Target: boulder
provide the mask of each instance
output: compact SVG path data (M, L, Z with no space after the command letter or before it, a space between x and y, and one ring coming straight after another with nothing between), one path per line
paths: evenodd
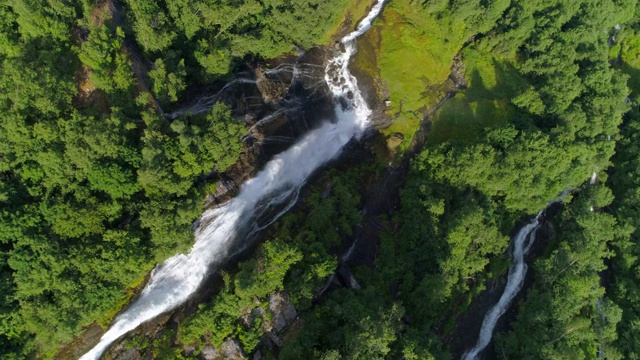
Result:
M403 134L399 133L395 133L391 134L387 140L387 146L389 150L393 153L395 153L396 149L405 139Z
M269 301L269 309L272 314L272 325L274 329L278 332L282 331L287 325L290 322L296 318L298 314L297 311L285 293L275 293L270 296Z
M238 340L231 338L227 338L220 347L220 354L224 360L230 360L245 359L246 357Z
M204 360L212 360L216 359L217 353L216 349L212 346L206 346L201 350L200 354L200 358Z

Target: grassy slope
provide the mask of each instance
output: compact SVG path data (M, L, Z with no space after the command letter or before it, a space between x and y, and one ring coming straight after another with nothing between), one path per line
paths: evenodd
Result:
M466 40L464 23L449 17L443 17L444 20L437 20L435 14L426 11L407 0L397 0L388 4L377 23L379 27L379 36L377 62L379 73L390 93L391 108L388 113L394 117L394 122L384 133L389 134L397 132L404 134L405 139L403 145L407 146L418 127L423 113L428 107L435 105L443 94L438 87L448 79L455 54L459 51Z
M355 59L356 66L374 76L381 78L388 91L391 104L388 113L394 120L390 127L383 130L385 136L400 132L405 139L399 147L404 150L409 144L425 112L434 107L445 94L445 84L451 71L454 57L459 53L464 44L477 29L467 29L464 21L448 14L446 9L440 12L431 12L407 0L394 0L388 4L372 30L366 34ZM509 66L509 59L499 59L471 47L463 52L462 59L466 67L466 77L469 88L447 102L436 114L429 139L432 144L454 139L464 141L472 138L484 127L507 120L514 110L510 102L512 95L527 88L528 84Z

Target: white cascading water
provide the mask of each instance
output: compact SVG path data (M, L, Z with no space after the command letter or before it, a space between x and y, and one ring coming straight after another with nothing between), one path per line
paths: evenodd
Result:
M463 360L475 360L480 353L484 350L491 340L493 332L498 320L505 312L509 307L513 299L522 287L527 270L527 265L524 258L534 241L536 231L539 227L539 220L544 210L542 210L536 217L519 231L513 241L513 252L512 250L513 263L509 268L507 284L503 293L497 304L493 306L485 316L481 327L479 337L475 346L463 355Z
M522 228L519 231L514 239L512 253L513 263L509 268L507 284L503 293L497 304L490 309L485 316L482 323L478 339L475 346L463 354L462 360L473 360L477 359L479 354L484 350L491 340L498 320L506 311L509 307L513 299L520 290L524 282L525 276L528 268L524 258L535 241L535 233L540 226L539 222L542 215L551 205L562 201L572 191L566 190L555 200L550 202L545 209L541 210L534 219ZM597 175L594 171L589 181L590 186L595 183Z
M383 6L385 0L377 0L370 12L358 25L357 29L343 38L344 51L329 61L326 70L325 79L335 98L335 114L338 121L326 123L306 135L289 149L274 157L257 175L242 186L238 196L220 207L208 210L202 215L199 226L195 232L195 244L188 254L180 254L168 259L154 269L147 285L138 298L124 313L120 314L95 347L82 356L81 360L98 359L113 341L147 321L184 303L199 287L213 265L225 259L233 240L250 218L264 210L289 200L289 204L270 219L271 223L291 206L299 190L314 170L335 157L353 137L359 138L368 125L368 118L371 113L358 88L356 78L348 71L348 63L355 50L355 39L367 31Z

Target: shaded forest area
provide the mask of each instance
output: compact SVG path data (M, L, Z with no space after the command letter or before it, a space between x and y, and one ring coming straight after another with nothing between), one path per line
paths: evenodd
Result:
M494 352L504 359L632 359L640 357L640 219L640 97L640 5L634 0L500 0L479 2L468 0L391 0L371 31L376 53L367 70L380 77L390 93L392 125L385 134L402 133L408 143L440 83L446 80L454 57L464 64L466 87L435 113L425 147L411 162L409 174L401 189L399 209L381 219L375 263L353 269L358 285L327 292L318 302L318 293L337 269L340 244L352 238L362 220L363 193L387 166L380 161L329 170L311 185L296 210L275 223L254 256L223 276L222 292L157 340L133 337L126 344L159 359L194 358L232 338L248 354L259 350L266 359L449 359L461 354L450 346L459 318L486 285L507 272L509 235L518 221L538 212L565 190L572 191L549 222L554 234L530 268L533 280L508 331L497 335ZM83 327L95 321L106 327L155 263L189 247L192 241L190 226L200 213L203 196L215 185L207 175L227 169L241 152L244 126L223 103L217 104L207 114L168 121L162 114L179 103L188 87L229 80L235 65L250 57L267 59L329 40L348 8L363 6L361 1L270 0L178 1L123 0L121 4L84 1L52 2L12 0L0 5L0 131L6 136L0 144L0 354L3 359L48 358ZM282 346L270 349L262 339L276 327L278 313L270 306L273 294L286 294L298 317L277 331ZM594 171L599 176L595 185L585 185Z

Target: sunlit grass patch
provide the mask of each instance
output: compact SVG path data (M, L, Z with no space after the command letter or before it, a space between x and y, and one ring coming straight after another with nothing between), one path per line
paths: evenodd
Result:
M384 134L401 133L405 139L401 148L406 149L419 125L424 112L435 105L445 95L440 86L447 81L454 56L461 48L465 40L463 23L450 18L437 19L435 14L428 12L407 0L401 0L389 4L385 10L380 21L385 23L380 29L380 40L377 61L381 76L390 93L391 108L388 112L394 119L393 125L384 130Z

